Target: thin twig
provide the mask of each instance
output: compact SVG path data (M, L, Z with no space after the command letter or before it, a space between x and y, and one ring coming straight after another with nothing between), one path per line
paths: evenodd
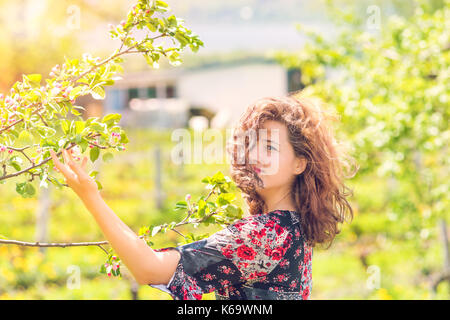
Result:
M12 174L6 175L4 175L0 177L0 181L6 179L18 176L32 169L40 166L53 159L50 157L48 157L48 158L44 160L37 164L32 165L32 166L17 172ZM65 150L69 150L72 148L76 146L76 145L77 144L73 143ZM56 155L58 156L63 152L61 151Z

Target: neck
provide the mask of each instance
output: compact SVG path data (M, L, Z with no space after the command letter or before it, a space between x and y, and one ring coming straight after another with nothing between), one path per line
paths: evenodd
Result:
M267 213L276 210L283 210L296 211L296 207L293 202L290 189L280 188L276 190L265 190L265 192L261 192L259 193L261 197L265 202L267 209Z

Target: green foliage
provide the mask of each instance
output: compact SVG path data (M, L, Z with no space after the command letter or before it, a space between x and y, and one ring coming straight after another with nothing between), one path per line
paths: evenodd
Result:
M161 225L142 226L139 230L139 234L150 246L154 244L150 239L159 233L163 234L169 231L175 232L183 237L183 240L177 244L180 245L203 239L209 236L209 233L201 234L197 234L189 233L184 235L175 229L188 224L196 228L202 225L206 227L212 224L224 227L230 224L236 220L242 218L243 212L240 207L232 203L235 199L235 194L230 190L233 185L231 178L219 171L211 177L205 177L200 181L206 184L205 189L208 190L207 195L201 195L196 201L192 202L190 194L185 197L186 201L178 201L175 205L174 210L185 210L185 217L179 222L165 223ZM117 276L121 273L108 272L108 268L103 265L100 270L101 273L107 273L111 275ZM111 261L110 254L105 265L109 266L113 265ZM120 270L120 260L116 260L118 270Z
M95 99L105 99L104 87L113 84L123 70L121 65L123 61L122 56L126 54L138 53L143 55L151 67L158 67L158 60L164 55L174 66L182 63L180 54L187 46L195 53L203 44L197 35L183 25L183 20L172 15L166 18L159 15L171 10L164 1L139 1L118 26L110 26L110 34L112 38L118 38L122 43L119 49L104 60L84 53L81 59L66 59L62 65L56 65L50 74L51 78L42 83L42 75L36 74L24 75L22 81L14 84L7 96L0 95L0 166L2 170L0 180L2 184L8 179L19 176L27 176L26 181L17 185L16 191L24 197L28 197L34 195L34 187L30 184L36 176L47 181L41 181L39 187L48 187L47 180L59 187L64 186L53 174L49 150L69 149L79 146L84 154L89 146L89 159L94 163L102 154L102 160L108 162L112 160L114 154L106 151L113 149L123 151L128 140L127 135L118 124L121 118L121 114L110 114L101 119L93 117L84 121L79 110L85 108L75 105L77 98L90 94ZM155 40L161 38L169 38L173 45L168 47L156 44ZM139 29L144 32L144 36L137 39L132 34ZM12 168L15 172L9 173ZM24 166L24 162L30 163ZM100 182L96 181L100 188Z

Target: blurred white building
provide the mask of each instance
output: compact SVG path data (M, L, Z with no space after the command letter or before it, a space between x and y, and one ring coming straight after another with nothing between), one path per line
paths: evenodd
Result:
M115 85L107 88L106 98L103 107L103 114L112 113L122 113L121 126L143 126L163 128L173 128L186 127L190 118L196 116L203 116L207 118L210 127L217 128L230 127L233 122L238 119L247 106L258 99L267 96L279 96L301 89L300 76L300 71L296 69L287 70L277 63L273 61L262 59L253 59L198 66L193 68L174 68L166 70L154 70L124 75L122 80L117 81Z

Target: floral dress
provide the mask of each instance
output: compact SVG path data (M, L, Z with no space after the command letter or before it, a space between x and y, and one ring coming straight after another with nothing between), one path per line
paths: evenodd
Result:
M173 276L167 285L149 285L169 293L176 300L200 300L203 293L215 292L217 300L306 300L310 298L312 286L312 247L307 245L302 230L299 214L294 211L282 210L277 210L264 214L258 214L238 220L226 228L204 239L177 247L162 248L154 251L177 250L182 255Z

